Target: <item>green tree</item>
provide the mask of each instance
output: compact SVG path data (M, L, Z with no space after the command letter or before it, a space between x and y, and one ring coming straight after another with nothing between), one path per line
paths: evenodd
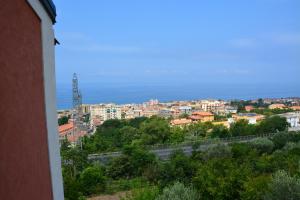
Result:
M280 149L284 147L289 140L290 142L290 135L288 133L284 132L280 133L277 133L272 139L272 140L274 144L274 148L276 149Z
M139 128L142 123L148 119L147 117L139 117L131 119L130 119L128 123L128 125L134 127L135 128Z
M58 125L60 126L68 123L69 117L70 116L64 116L58 119Z
M243 190L241 192L241 199L244 200L263 200L264 196L266 192L266 188L268 187L269 180L270 180L269 176L265 175L259 175L261 176L251 178L245 182L244 182L243 186Z
M104 170L97 166L92 166L84 169L80 176L79 180L82 188L85 195L97 194L105 190L105 177L103 171Z
M74 178L88 166L87 153L81 150L77 147L72 147L70 148L66 149L68 150L61 151L62 162L62 166L65 172L66 175L67 173L70 177Z
M255 134L255 126L251 124L249 124L247 120L240 120L232 124L231 125L229 130L231 135L234 136L240 136L251 135Z
M199 122L200 123L194 123L186 127L186 132L191 135L196 136L206 137L206 136L208 132L208 130L210 130L213 126L211 122L207 122L203 123Z
M229 131L225 126L221 125L215 125L212 129L211 133L211 137L215 138L219 138L230 137L230 135Z
M293 200L300 199L300 179L298 178L289 176L285 171L277 171L272 177L271 183L269 185L269 190L265 196L264 200L284 200L282 199Z
M170 142L173 143L178 143L183 142L185 138L185 134L184 130L180 127L174 126L176 127L172 127L171 129Z
M135 128L130 126L125 126L120 129L120 138L122 145L122 146L131 144L134 140L139 138L139 134L138 129Z
M126 146L123 151L123 155L114 159L109 165L107 168L108 177L109 176L115 179L122 178L132 178L137 176L141 176L146 169L150 166L156 162L155 156L152 154L143 149L142 147L138 146Z
M62 170L63 180L64 194L65 200L76 200L81 199L79 198L83 196L82 189L82 188L79 182L76 178L71 177L67 172L66 174L64 169Z
M198 169L196 176L194 176L193 181L195 187L200 193L201 199L210 200L212 199L217 200L226 200L239 199L241 198L240 194L243 189L243 184L248 178L251 172L248 166L244 164L236 164L233 160L226 158L218 159L212 159L201 165Z
M140 130L142 134L142 140L144 144L149 145L155 144L158 143L164 143L169 140L170 134L170 127L168 121L162 118L160 118L155 116L146 120L141 126Z
M263 153L271 153L274 147L274 145L272 141L270 139L266 138L255 138L257 139L253 139L250 143L251 147L256 148L258 152L262 154Z
M160 182L161 186L165 186L175 181L175 180L180 181L187 183L190 183L191 180L196 171L197 167L194 161L189 157L185 155L182 151L178 150L179 151L175 151L170 157L170 160L162 165L160 173Z
M286 130L289 125L287 121L286 122L286 118L278 116L272 116L274 117L269 117L262 121L257 127L257 133L262 134L270 133L274 133L280 131L282 131Z

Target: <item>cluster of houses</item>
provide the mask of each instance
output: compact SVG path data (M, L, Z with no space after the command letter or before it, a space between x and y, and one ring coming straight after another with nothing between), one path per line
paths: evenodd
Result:
M266 118L265 117L264 115L255 113L251 113L255 108L255 107L251 105L247 105L246 104L245 109L246 112L239 113L235 112L237 111L231 112L231 116L221 121L215 121L214 116L217 113L210 112L206 112L202 111L192 112L188 117L184 118L174 119L170 122L171 126L184 126L197 122L212 122L212 124L217 125L223 125L228 128L230 127L230 124L240 120L244 120L248 121L249 124L255 124L260 121ZM290 126L289 130L300 130L300 106L291 106L289 107L284 104L272 104L267 107L270 109L290 109L294 111L281 114L277 115L286 118Z
M151 100L142 104L132 104L118 105L110 103L111 104L106 104L82 105L81 108L83 114L89 114L89 124L90 130L95 131L97 126L101 125L105 121L111 119L131 119L139 117L150 117L154 115L170 119L170 126L185 126L193 123L204 122L211 122L216 125L221 124L229 128L232 123L242 119L247 120L251 124L255 124L265 118L265 116L260 114L250 113L256 108L251 105L247 105L244 107L245 113L239 113L236 107L230 105L230 102L219 100L180 101L176 101L164 103L161 103L157 100ZM295 111L279 115L285 117L290 124L292 129L300 129L299 119L300 117L300 105L288 106L282 103L269 104L269 109L284 109L288 108ZM59 127L59 135L61 140L67 139L72 143L76 143L80 137L87 134L80 131L78 131L71 118L68 123ZM68 110L57 113L59 117L70 115L73 114ZM215 119L215 115L228 116L230 113L230 117L220 121Z

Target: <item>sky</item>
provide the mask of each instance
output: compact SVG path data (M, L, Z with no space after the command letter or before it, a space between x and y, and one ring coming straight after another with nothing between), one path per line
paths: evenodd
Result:
M232 84L269 85L286 85L293 88L300 96L300 0L294 0L133 0L54 0L57 10L57 22L54 27L56 37L60 43L56 48L56 69L57 87L66 84L70 84L73 72L77 72L81 84L100 87L110 85L129 86L140 85L181 86L219 84L221 88L223 84Z

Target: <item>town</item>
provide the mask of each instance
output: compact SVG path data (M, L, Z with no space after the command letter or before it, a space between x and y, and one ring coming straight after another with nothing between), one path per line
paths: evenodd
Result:
M94 133L97 127L107 120L114 119L132 119L142 117L148 117L156 116L168 119L171 126L177 126L181 127L200 122L210 122L214 125L222 125L229 128L231 124L242 119L247 120L249 124L255 124L269 116L276 115L286 118L290 126L288 130L300 131L300 98L296 97L292 98L271 98L251 100L230 100L232 101L204 99L206 100L160 102L156 99L152 99L147 102L140 104L129 104L119 105L111 103L107 104L83 104L79 106L80 119L75 122L73 115L73 110L58 110L59 132L60 141L67 139L70 143L74 144L78 143L80 137ZM81 121L81 128L83 124L86 129L80 129L78 121Z

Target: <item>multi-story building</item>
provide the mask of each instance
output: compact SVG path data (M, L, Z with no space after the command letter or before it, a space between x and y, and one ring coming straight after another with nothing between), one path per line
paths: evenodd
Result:
M138 109L131 109L124 112L124 118L127 119L131 119L144 116L143 111L144 110Z
M192 110L192 107L190 106L181 106L177 109L179 110L181 114L191 114Z
M236 114L238 109L237 108L237 107L227 105L226 107L225 105L225 114Z
M148 103L150 106L156 105L160 103L159 102L158 99L150 99Z
M163 109L159 111L158 116L165 118L168 118L172 116L172 110L168 109Z
M58 127L59 137L60 144L63 140L64 140L71 136L73 134L74 130L74 126L73 122L69 122L69 123L62 125Z
M279 104L281 103L277 104L273 104L269 105L269 109L282 109L286 107L284 104Z
M100 104L98 105L91 105L90 108L90 118L92 119L96 118L100 118L100 120L105 121L111 119L121 119L122 117L121 107L117 105L113 104Z
M231 123L244 119L242 120L247 120L249 124L256 124L258 120L259 121L263 120L265 118L264 115L262 115L254 113L237 113L239 114L234 114L231 119L230 117L228 120L229 123Z
M58 119L62 117L67 116L67 117L71 115L72 114L71 110L58 110L57 113L57 117Z
M206 112L223 113L225 112L225 102L216 100L204 100L200 101L200 106L201 110L202 110Z
M81 106L81 110L82 114L86 114L90 113L90 105L86 104L82 104Z
M149 110L147 109L143 111L143 116L148 117L155 116L153 115L158 115L159 114L159 110Z
M191 120L196 121L204 122L213 121L214 119L214 115L210 112L193 112L191 116L190 117Z
M62 141L66 139L67 140L73 145L75 145L79 143L80 142L80 138L86 135L87 135L87 131L81 130L77 127L74 126L74 122L70 120L67 124L62 125L58 127L59 136L59 140L61 144L62 142Z

